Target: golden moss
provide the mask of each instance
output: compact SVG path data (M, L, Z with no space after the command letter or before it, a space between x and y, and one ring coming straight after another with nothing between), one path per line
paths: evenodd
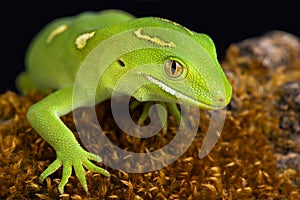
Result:
M286 141L284 137L280 140L282 131L279 125L282 112L278 110L276 106L281 94L280 87L286 83L300 78L299 62L295 62L293 67L283 65L270 72L268 68L262 69L263 73L270 75L267 79L251 71L252 67L244 68L237 62L231 62L234 57L228 51L230 59L226 59L222 64L233 86L233 98L227 110L224 128L218 142L208 156L199 160L198 153L209 123L209 112L201 111L201 116L198 133L193 143L181 157L173 163L159 170L142 174L127 173L104 166L113 175L108 179L101 175L87 172L86 176L91 195L86 195L77 178L72 176L65 188L66 194L59 196L63 199L159 199L165 200L173 199L298 199L300 190L299 181L300 172L296 169L289 168L281 169L277 167L276 141ZM40 174L55 158L55 152L31 127L26 120L25 113L29 106L43 97L39 92L33 92L24 97L19 96L11 92L0 95L0 199L56 199L59 195L57 188L62 173L60 169L40 184L37 179ZM148 139L142 139L131 137L116 127L110 109L109 100L97 106L100 123L110 139L115 144L130 151L139 152L161 148L172 140L177 129L174 119L169 117L169 127L167 135L162 133ZM76 135L72 114L61 117ZM135 110L132 118L137 118L140 110ZM83 118L89 126L93 126L92 122ZM118 155L114 155L113 159L118 159ZM252 64L257 62L247 62Z

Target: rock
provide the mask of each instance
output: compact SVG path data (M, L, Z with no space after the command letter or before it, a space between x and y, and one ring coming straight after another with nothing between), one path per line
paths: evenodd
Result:
M289 68L295 66L296 62L300 62L300 39L294 35L286 32L280 31L271 31L261 36L247 39L243 41L230 45L226 53L226 60L233 66L237 65L245 69L254 70L264 71L265 73L271 75L278 68L282 66Z
M300 81L293 81L295 82L291 82L284 85L280 88L281 93L280 97L281 97L280 101L277 104L278 110L282 111L282 115L280 127L285 130L287 130L292 133L298 133L300 138L300 82ZM300 143L300 139L299 140L299 145Z

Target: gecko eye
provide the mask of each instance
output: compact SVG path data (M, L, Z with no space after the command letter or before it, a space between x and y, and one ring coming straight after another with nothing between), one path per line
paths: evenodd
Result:
M172 78L176 78L180 76L181 74L182 76L183 70L183 66L179 63L177 61L171 60L167 60L164 67L165 72L168 77Z

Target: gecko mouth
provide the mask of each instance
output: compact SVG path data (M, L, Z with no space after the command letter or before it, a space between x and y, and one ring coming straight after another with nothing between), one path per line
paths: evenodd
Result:
M153 77L149 75L140 73L138 74L140 75L152 83L158 86L163 90L169 94L176 97L178 99L182 102L186 102L186 103L194 106L198 106L205 109L220 109L224 107L225 106L217 105L211 105L204 102L202 102L191 97L178 92L164 83Z

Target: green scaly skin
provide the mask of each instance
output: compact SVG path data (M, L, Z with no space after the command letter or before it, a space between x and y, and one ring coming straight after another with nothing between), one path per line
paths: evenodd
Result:
M24 93L31 89L46 91L56 88L56 91L39 102L30 107L26 116L32 126L56 151L57 158L40 176L41 182L63 165L63 172L61 181L58 187L60 193L64 193L64 187L68 180L73 168L84 189L88 192L84 167L92 171L110 177L109 172L95 165L91 161L101 162L101 158L84 150L79 144L72 133L59 118L76 108L84 106L92 106L112 97L112 91L131 95L140 101L164 101L168 102L165 107L178 119L179 113L175 103L179 102L191 106L197 106L203 109L220 109L227 105L231 98L231 87L217 60L215 47L211 39L206 35L193 32L173 22L159 18L149 17L137 19L125 12L116 10L110 10L97 13L86 12L74 17L59 19L47 25L35 38L29 48L26 58L26 70L17 79L17 86ZM77 96L75 106L73 100L73 92L76 75L87 56L101 43L125 31L131 31L120 43L130 42L126 47L133 50L112 61L102 75L96 89L96 101L90 101L95 97L93 89L89 90L90 77L85 77L85 85L82 95ZM169 36L162 31L147 32L148 27L161 28L168 31L174 31L182 35L177 37ZM134 73L127 78L121 89L115 89L116 82L131 69ZM184 37L197 43L200 47L192 51L188 50L189 43L180 42ZM171 70L156 67L148 68L138 67L148 63L156 63L160 66L169 66ZM146 86L143 86L133 93L130 88L139 83L151 83ZM104 65L101 61L94 65L95 69L102 71ZM113 56L117 52L107 49L100 50ZM134 47L145 44L153 48L138 49ZM76 41L83 35L83 43ZM165 64L172 60L171 65Z

